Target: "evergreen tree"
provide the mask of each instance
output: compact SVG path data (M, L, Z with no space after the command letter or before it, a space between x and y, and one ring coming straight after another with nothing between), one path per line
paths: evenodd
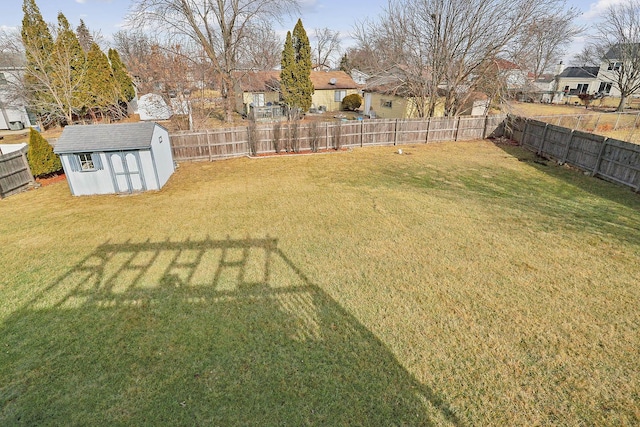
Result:
M50 58L54 45L53 38L46 23L43 18L37 5L34 0L24 0L22 9L24 14L22 22L21 35L26 57L25 88L33 108L37 113L41 113L46 110L42 105L52 102L52 96L46 90L46 76L50 69Z
M286 37L281 61L280 84L282 100L289 109L293 108L296 104L296 92L295 69L295 53L292 40L291 32L288 30Z
M78 40L82 48L86 54L90 50L91 46L94 42L93 36L91 34L88 28L81 18L79 25L76 30Z
M58 17L58 30L53 53L51 57L51 76L52 88L63 107L67 123L72 121L74 115L79 113L88 101L86 94L87 90L85 77L86 73L86 57L77 37L65 16L59 12Z
M303 111L307 111L311 105L311 96L313 93L313 85L310 78L311 68L311 50L309 40L303 27L300 19L292 32L288 32L283 50L281 64L281 90L283 102L287 105L290 111L295 115L298 110Z
M118 94L112 70L107 57L101 50L97 44L93 43L87 55L87 74L86 72L88 95L89 99L88 106L93 109L96 109L103 112L116 105L118 100Z
M32 128L30 130L27 156L29 165L31 172L35 177L39 177L51 174L60 171L62 168L61 162L58 156L53 152L53 148L39 132Z
M135 89L131 78L116 49L109 49L108 56L117 88L119 92L121 101L125 102L130 102L135 96Z
M348 73L351 71L351 67L349 59L347 53L345 53L342 57L340 62L339 69Z
M298 88L299 98L298 106L304 111L308 111L311 105L311 96L315 92L310 77L312 67L310 42L300 18L296 24L292 33L292 41L296 56L296 83Z
M35 0L24 0L23 7L23 16L21 33L26 52L27 61L32 63L37 61L37 66L42 66L41 62L43 58L48 58L53 49L53 38L40 12Z

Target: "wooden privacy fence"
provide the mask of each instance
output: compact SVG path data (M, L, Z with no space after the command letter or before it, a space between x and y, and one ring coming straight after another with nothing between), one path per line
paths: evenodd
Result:
M20 192L26 190L29 186L34 184L34 180L30 170L26 156L27 147L26 146L21 149L4 155L0 155L0 199Z
M251 155L267 154L283 151L298 152L382 145L394 145L480 139L490 136L495 132L501 132L505 116L484 116L482 117L465 117L418 119L372 120L337 122L284 122L236 127L195 132L180 132L171 134L171 142L175 161L185 161L212 160Z
M555 125L538 120L514 116L508 116L505 126L508 135L523 146L542 156L554 159L562 164L566 163L586 171L595 176L632 187L636 191L640 191L640 145Z

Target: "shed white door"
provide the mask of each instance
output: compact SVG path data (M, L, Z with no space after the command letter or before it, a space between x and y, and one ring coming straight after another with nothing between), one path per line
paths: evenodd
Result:
M116 188L116 192L121 193L128 193L146 190L144 178L140 164L139 156L137 152L120 152L118 153L111 153L110 157L111 167L114 174L114 181Z

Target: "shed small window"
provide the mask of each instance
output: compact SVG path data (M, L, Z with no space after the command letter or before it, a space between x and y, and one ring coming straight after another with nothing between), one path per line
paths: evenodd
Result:
M159 136L159 142L160 144L164 141L163 140L162 136Z
M389 100L382 99L380 103L381 105L381 107L388 108L392 108L392 102L393 101Z
M80 163L81 169L84 170L93 170L94 168L94 163L91 154L84 154L84 153L78 155Z
M342 101L346 96L346 90L335 90L334 93L334 102L342 102Z
M73 155L69 157L69 161L71 170L75 172L80 171L91 171L102 170L103 168L101 160L99 153L78 153L80 154Z

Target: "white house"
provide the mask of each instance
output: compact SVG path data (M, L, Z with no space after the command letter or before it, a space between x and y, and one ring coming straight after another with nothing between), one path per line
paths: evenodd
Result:
M152 122L67 126L54 146L54 152L60 156L72 195L87 195L128 193L161 189L175 170L168 131L164 127Z
M24 64L24 59L16 55L4 53L0 57L0 130L19 130L36 124L35 118L29 114L24 102L17 95L20 82L25 69Z

